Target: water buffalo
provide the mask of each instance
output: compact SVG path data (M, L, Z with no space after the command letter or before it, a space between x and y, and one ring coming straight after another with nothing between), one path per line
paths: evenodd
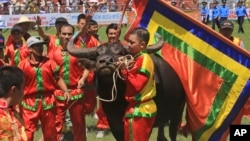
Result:
M94 48L88 48L81 49L75 48L72 42L69 42L67 46L68 52L72 55L79 58L86 58L91 61L86 61L86 59L83 59L85 63L87 62L91 62L89 66L95 66L96 82L97 92L99 95L99 97L103 99L102 103L103 109L107 117L110 127L111 132L117 141L123 141L124 139L123 118L127 104L124 98L125 89L126 85L116 72L120 72L117 68L116 62L118 61L118 57L127 55L128 53L126 49L119 43L107 43ZM184 108L185 98L185 93L181 83L178 76L168 63L163 60L163 59L152 53L158 50L161 45L162 47L163 41L159 41L158 43L148 48L148 52L152 52L151 56L154 62L155 68L155 76L157 89L157 93L155 99L157 106L157 117L155 125L158 129L158 134L157 141L165 141L167 140L164 134L164 125L169 122L169 134L172 141L176 140L178 124L179 124L182 118L182 113Z

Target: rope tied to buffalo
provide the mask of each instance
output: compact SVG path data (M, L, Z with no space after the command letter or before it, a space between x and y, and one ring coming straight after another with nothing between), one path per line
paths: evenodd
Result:
M112 102L116 100L117 96L117 89L116 82L117 78L119 78L123 80L126 80L126 78L122 77L120 73L120 69L124 68L129 71L129 69L130 71L133 65L134 59L134 57L132 55L128 54L129 55L122 56L118 58L118 62L119 63L115 62L116 66L118 64L117 68L116 69L113 74L113 85L112 90L111 99L106 99L100 98L98 95L96 98L102 101L107 102Z

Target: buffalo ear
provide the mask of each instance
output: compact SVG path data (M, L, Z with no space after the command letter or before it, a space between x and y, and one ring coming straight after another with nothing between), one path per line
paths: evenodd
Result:
M79 58L78 61L79 66L83 67L81 68L87 68L85 69L91 70L95 69L96 65L95 67L96 62L95 61L84 58Z

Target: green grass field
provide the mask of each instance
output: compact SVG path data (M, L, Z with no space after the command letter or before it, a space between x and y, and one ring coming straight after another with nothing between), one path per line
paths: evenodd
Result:
M101 139L97 139L96 136L97 130L95 129L96 121L98 121L91 116L89 115L87 116L86 117L86 122L88 127L91 127L87 133L87 137L88 141L114 141L114 139L110 132L109 132ZM249 52L250 50L250 23L247 21L246 20L244 24L245 34L237 34L238 26L234 21L235 27L235 29L233 35L237 37L240 37L244 42L245 46ZM106 34L105 32L106 28L105 26L101 26L98 33L100 36L100 40L103 41L107 41ZM188 138L183 137L185 136L179 135L178 134L177 139L179 141L191 141L191 137L189 134ZM150 141L155 141L156 139L157 133L157 129L154 129L151 136ZM36 133L35 137L35 141L38 141L41 136L41 130L39 129ZM49 34L55 34L55 29L52 27L45 31ZM242 121L242 124L250 124L250 120L246 118L245 117ZM123 27L122 30L121 38L119 39L123 40L124 34L127 28L128 27ZM3 33L6 39L10 32L10 28L9 30L4 30L4 33ZM36 31L31 31L29 32L33 35L37 35ZM166 129L165 133L168 138L168 127L166 127ZM185 121L184 117L183 116L183 121Z

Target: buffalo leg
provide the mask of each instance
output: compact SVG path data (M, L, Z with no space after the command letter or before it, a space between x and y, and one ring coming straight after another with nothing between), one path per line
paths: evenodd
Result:
M102 102L103 108L104 111L107 117L108 123L109 121L110 131L111 131L113 135L116 140L117 141L124 141L124 126L123 119L122 121L125 112L126 104L127 103L119 104L115 104L116 106L114 109L113 103L108 103ZM118 109L115 109L116 108Z
M157 141L168 141L166 137L165 138L164 129L165 126L163 125L160 126L158 126L158 132Z
M177 134L178 130L179 123L181 122L182 118L182 114L184 109L185 103L186 102L184 102L180 104L178 109L180 110L178 111L177 111L174 117L173 116L170 122L169 130L169 134L171 141L176 141Z

